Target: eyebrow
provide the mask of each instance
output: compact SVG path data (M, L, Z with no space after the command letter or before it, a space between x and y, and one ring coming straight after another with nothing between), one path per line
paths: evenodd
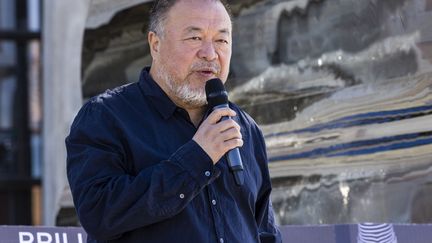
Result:
M202 32L202 28L194 26L189 26L191 27L187 27L184 31L184 33L185 33ZM219 33L226 34L230 34L230 30L228 28L224 28L219 30Z

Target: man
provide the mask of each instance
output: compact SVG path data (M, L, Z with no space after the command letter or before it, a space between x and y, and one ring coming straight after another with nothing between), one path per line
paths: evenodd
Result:
M225 4L218 0L165 0L156 2L152 10L148 39L153 60L151 68L143 69L139 82L120 87L93 98L83 106L75 119L66 142L68 156L67 163L68 177L78 215L90 241L101 242L233 242L281 242L280 234L274 223L274 219L269 197L271 188L264 142L261 132L251 118L232 103L229 108L215 110L206 117L207 108L204 87L207 80L214 78L227 79L231 55L232 23ZM243 160L245 181L243 186L237 186L229 170L224 154L238 146ZM232 116L232 120L219 121L224 116Z

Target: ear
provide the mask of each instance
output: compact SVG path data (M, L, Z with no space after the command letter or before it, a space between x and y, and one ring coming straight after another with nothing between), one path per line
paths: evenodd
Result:
M148 41L150 49L150 53L153 59L158 55L159 51L160 39L158 35L155 32L149 31L148 36Z

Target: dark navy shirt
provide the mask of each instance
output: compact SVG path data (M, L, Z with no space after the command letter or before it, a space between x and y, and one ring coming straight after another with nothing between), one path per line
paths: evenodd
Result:
M71 127L70 134L66 139L67 155L67 173L74 201L81 224L88 234L89 242L151 242L220 243L281 242L280 234L275 225L270 199L271 185L268 170L264 140L261 132L253 120L236 106L230 103L231 108L237 112L235 119L240 125L244 143L240 150L244 166L245 185L237 186L228 167L225 155L215 166L206 152L192 139L197 130L190 120L186 111L176 106L150 76L147 68L141 74L139 82L126 85L106 92L89 100L78 113Z

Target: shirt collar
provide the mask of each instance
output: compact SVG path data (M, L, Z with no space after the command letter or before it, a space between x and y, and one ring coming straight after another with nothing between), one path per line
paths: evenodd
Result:
M150 101L156 109L163 117L165 120L172 116L175 111L177 107L162 89L151 76L149 72L151 67L145 67L141 72L139 81L139 85L144 95L148 97Z

